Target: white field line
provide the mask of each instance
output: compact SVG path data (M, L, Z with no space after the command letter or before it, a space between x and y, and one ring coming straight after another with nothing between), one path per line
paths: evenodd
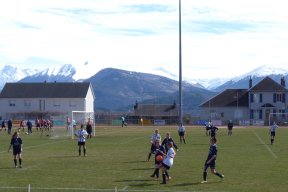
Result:
M78 192L85 191L101 191L114 192L116 191L123 192L127 191L132 192L206 192L204 191L194 191L196 190L188 191L184 191L166 190L140 190L142 189L137 190L129 189L131 190L124 189L125 187L122 189L118 189L118 191L116 186L114 189L104 189L80 188L52 188L40 187L36 187L30 186L30 188L32 191L35 190L50 190L55 192L55 191L59 190L64 191L62 190L73 191L80 191ZM28 187L20 187L6 186L2 186L0 189L28 189ZM209 191L212 192L226 192L224 191Z
M253 131L255 135L259 140L267 149L274 158L277 159L278 157L271 149L262 139L254 130Z

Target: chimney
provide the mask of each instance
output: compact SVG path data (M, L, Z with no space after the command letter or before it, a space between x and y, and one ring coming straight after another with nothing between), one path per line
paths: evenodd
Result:
M249 89L252 88L252 79L250 75L249 84Z
M285 78L283 77L281 77L281 86L283 86L285 88L286 87Z

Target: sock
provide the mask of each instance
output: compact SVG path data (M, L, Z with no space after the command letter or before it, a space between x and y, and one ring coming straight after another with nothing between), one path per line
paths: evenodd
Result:
M203 172L203 180L206 181L207 177L207 172Z
M81 154L81 149L79 149L79 157Z
M20 167L22 164L22 159L20 157L19 162Z
M186 144L186 140L184 139L183 138L184 144Z
M164 174L162 174L163 182L161 183L166 184L166 175Z
M159 168L156 168L155 172L156 170L156 177L159 178Z
M86 154L86 149L82 150L84 151L84 157Z
M170 175L169 174L167 170L165 171L165 175L169 178Z
M273 143L273 139L271 139L271 145Z
M17 161L18 160L14 159L14 165L17 166Z
M222 174L221 174L217 172L214 174L221 178L223 178Z
M274 143L274 139L272 139L272 145Z

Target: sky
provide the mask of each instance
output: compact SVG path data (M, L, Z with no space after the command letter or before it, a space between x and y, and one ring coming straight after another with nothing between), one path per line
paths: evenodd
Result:
M87 78L95 74L102 69L110 67L132 71L153 73L158 74L164 70L168 73L178 75L179 68L179 0L27 0L23 1L10 0L0 2L0 68L9 65L22 68L43 69L71 63L77 70L76 79ZM182 42L182 73L184 79L213 78L230 78L244 74L262 65L281 66L288 66L288 19L288 0L181 0Z

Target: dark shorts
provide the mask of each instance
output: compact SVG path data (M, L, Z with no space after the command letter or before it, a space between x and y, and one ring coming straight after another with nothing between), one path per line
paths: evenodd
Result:
M271 136L275 136L275 132L271 132Z
M178 132L179 136L184 136L185 134L185 132Z
M154 152L156 150L156 146L153 144L152 143L150 148L151 152Z
M228 127L228 130L232 130L233 127Z
M162 166L166 168L168 171L170 168L171 167L167 165L163 163L162 163Z
M78 142L78 146L85 146L85 142Z
M87 129L87 133L90 134L92 133L92 129L88 128L90 129Z
M21 154L21 148L14 148L13 151L13 155Z
M216 162L214 159L211 163L210 161L210 164L208 164L206 163L207 161L205 163L205 169L206 171L209 166L211 169L215 169L216 167Z

